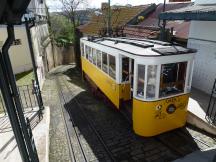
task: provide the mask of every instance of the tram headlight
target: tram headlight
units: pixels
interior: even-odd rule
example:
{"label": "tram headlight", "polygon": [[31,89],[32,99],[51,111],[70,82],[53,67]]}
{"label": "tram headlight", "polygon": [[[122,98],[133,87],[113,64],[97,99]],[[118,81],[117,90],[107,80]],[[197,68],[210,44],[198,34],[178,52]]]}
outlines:
{"label": "tram headlight", "polygon": [[175,112],[176,110],[176,106],[174,104],[170,104],[167,108],[166,110],[168,114],[171,114]]}

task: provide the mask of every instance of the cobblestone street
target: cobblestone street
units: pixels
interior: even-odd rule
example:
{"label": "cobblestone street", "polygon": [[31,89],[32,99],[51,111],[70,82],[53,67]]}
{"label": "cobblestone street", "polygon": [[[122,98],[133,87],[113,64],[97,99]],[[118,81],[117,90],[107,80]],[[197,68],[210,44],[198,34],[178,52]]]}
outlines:
{"label": "cobblestone street", "polygon": [[51,116],[50,120],[50,149],[49,158],[51,162],[62,161],[62,162],[71,161],[131,161],[166,162],[175,160],[198,150],[204,150],[216,145],[216,141],[212,136],[189,125],[184,128],[179,129],[154,137],[146,138],[135,135],[130,124],[123,116],[122,114],[115,109],[103,98],[98,96],[94,96],[85,82],[81,80],[81,75],[78,70],[71,65],[67,66],[61,66],[51,71],[44,84],[43,91],[44,104],[50,106],[50,112]]}

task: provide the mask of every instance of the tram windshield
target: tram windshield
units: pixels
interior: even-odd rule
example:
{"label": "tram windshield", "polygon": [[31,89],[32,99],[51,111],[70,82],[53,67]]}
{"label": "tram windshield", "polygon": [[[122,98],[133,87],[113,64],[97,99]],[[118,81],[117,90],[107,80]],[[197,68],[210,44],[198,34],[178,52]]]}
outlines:
{"label": "tram windshield", "polygon": [[175,63],[165,64],[161,65],[160,83],[159,97],[165,97],[171,95],[180,93],[184,92],[185,83],[187,64],[187,62],[178,62],[180,63]]}

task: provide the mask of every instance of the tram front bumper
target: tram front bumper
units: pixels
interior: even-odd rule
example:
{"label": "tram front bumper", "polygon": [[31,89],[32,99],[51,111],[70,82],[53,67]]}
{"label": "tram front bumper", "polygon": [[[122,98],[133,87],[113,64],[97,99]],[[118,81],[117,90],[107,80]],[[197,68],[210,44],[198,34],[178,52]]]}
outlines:
{"label": "tram front bumper", "polygon": [[164,99],[156,101],[142,101],[134,98],[133,101],[133,112],[132,116],[133,120],[133,128],[136,134],[147,137],[154,136],[170,130],[184,126],[186,122],[187,111],[187,107],[189,98],[189,94],[185,94],[180,96],[168,98],[169,99]]}

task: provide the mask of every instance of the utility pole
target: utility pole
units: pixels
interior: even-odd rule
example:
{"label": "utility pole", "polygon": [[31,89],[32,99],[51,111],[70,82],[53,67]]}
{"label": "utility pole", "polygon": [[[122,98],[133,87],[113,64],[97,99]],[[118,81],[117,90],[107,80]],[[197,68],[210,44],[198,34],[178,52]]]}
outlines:
{"label": "utility pole", "polygon": [[[166,20],[163,20],[163,30],[162,28],[163,32],[162,37],[163,37],[163,41],[165,41],[166,35],[165,36],[166,26]],[[166,0],[164,0],[163,11],[164,13],[166,9]]]}
{"label": "utility pole", "polygon": [[107,22],[107,36],[111,36],[111,29],[112,31],[111,24],[111,0],[108,0],[108,14],[107,19],[108,17]]}

